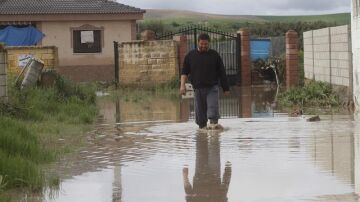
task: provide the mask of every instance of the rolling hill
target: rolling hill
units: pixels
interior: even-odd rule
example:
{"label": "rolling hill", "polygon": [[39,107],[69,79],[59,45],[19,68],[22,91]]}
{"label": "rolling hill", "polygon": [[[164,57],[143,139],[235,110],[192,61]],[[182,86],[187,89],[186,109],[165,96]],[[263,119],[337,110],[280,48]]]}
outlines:
{"label": "rolling hill", "polygon": [[350,24],[350,13],[344,13],[321,15],[295,16],[272,16],[238,15],[223,15],[203,13],[196,12],[190,11],[178,10],[156,9],[147,9],[147,12],[145,13],[144,20],[161,20],[165,22],[175,21],[178,22],[190,21],[194,22],[205,21],[226,21],[249,22],[299,22],[297,21],[306,22],[322,21],[327,22],[335,22],[338,24]]}

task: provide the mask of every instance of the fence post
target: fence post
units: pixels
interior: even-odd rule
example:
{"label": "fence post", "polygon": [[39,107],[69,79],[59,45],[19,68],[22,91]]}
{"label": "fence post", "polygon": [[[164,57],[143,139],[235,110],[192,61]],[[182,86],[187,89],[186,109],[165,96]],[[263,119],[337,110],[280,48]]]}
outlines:
{"label": "fence post", "polygon": [[251,81],[251,62],[250,55],[251,57],[250,51],[251,53],[250,46],[250,32],[246,29],[241,29],[237,32],[239,33],[241,37],[240,44],[240,54],[241,68],[240,72],[241,78],[241,85],[244,86],[249,86],[252,84]]}
{"label": "fence post", "polygon": [[118,42],[114,41],[114,52],[115,68],[115,85],[117,89],[119,86],[119,46]]}
{"label": "fence post", "polygon": [[4,44],[1,44],[0,42],[0,101],[7,101],[7,82],[6,65],[6,53]]}
{"label": "fence post", "polygon": [[174,36],[173,39],[174,40],[177,42],[178,48],[178,54],[179,72],[179,76],[181,76],[181,70],[182,70],[185,57],[188,51],[187,36],[188,35],[182,35],[178,36]]}
{"label": "fence post", "polygon": [[239,33],[237,33],[236,42],[236,52],[237,68],[238,81],[237,85],[241,85],[242,80],[241,77],[241,63],[242,65],[241,57],[241,34]]}
{"label": "fence post", "polygon": [[298,59],[298,33],[293,30],[289,30],[286,34],[286,84],[287,88],[294,87],[292,86],[297,86],[299,83]]}
{"label": "fence post", "polygon": [[198,29],[194,28],[194,46],[196,50],[197,48],[197,42],[198,44],[197,39],[197,30]]}

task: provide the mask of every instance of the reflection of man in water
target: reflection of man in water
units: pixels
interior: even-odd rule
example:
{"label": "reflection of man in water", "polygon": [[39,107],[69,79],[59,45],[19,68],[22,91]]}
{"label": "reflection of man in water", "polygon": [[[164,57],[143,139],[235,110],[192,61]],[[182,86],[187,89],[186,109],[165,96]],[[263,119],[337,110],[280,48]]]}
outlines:
{"label": "reflection of man in water", "polygon": [[230,162],[227,162],[225,168],[222,181],[221,182],[221,177],[220,148],[220,144],[218,135],[213,136],[208,139],[207,134],[198,134],[196,144],[196,164],[195,175],[193,179],[193,185],[190,184],[188,176],[188,168],[183,168],[183,174],[184,186],[186,194],[186,202],[227,202],[227,196],[228,188],[230,183],[231,175],[231,166]]}

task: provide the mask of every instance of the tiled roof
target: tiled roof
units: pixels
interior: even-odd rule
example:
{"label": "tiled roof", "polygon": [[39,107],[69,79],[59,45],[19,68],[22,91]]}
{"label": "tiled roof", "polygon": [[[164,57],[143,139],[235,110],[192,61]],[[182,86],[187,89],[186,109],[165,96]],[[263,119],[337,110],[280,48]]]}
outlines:
{"label": "tiled roof", "polygon": [[129,6],[110,0],[0,0],[0,15],[17,15],[40,14],[121,14],[144,13],[145,10]]}

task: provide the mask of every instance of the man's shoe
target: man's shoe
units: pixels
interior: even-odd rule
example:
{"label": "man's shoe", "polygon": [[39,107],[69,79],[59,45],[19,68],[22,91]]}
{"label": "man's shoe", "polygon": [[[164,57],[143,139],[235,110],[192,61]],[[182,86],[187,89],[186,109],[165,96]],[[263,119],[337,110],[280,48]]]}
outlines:
{"label": "man's shoe", "polygon": [[198,132],[203,133],[207,133],[208,131],[208,127],[204,126],[206,127],[199,128],[198,131]]}
{"label": "man's shoe", "polygon": [[224,130],[224,127],[222,125],[218,124],[209,124],[208,128],[211,130]]}

